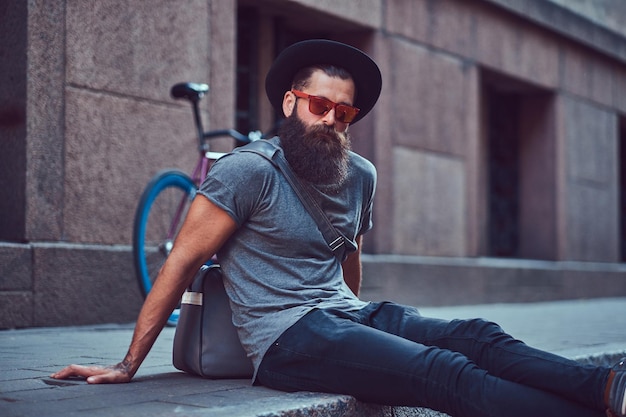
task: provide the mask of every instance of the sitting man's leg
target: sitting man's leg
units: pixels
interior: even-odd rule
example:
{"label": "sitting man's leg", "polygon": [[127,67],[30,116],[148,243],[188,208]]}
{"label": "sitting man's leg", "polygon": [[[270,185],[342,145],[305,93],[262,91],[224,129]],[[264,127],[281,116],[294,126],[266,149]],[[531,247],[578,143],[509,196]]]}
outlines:
{"label": "sitting man's leg", "polygon": [[460,320],[449,321],[424,317],[414,308],[390,303],[381,303],[370,313],[368,325],[428,346],[435,346],[461,353],[490,374],[494,376],[556,394],[589,407],[600,410],[606,408],[604,400],[604,392],[610,369],[582,364],[575,361],[531,347],[505,333],[497,324],[480,319]]}
{"label": "sitting man's leg", "polygon": [[464,355],[448,349],[425,345],[370,327],[380,312],[379,305],[375,304],[354,314],[330,310],[314,310],[285,332],[267,352],[259,369],[258,381],[266,386],[287,391],[308,390],[352,395],[362,401],[393,405],[422,406],[442,411],[454,416],[560,416],[601,417],[604,413],[568,400],[557,395],[491,375]]}

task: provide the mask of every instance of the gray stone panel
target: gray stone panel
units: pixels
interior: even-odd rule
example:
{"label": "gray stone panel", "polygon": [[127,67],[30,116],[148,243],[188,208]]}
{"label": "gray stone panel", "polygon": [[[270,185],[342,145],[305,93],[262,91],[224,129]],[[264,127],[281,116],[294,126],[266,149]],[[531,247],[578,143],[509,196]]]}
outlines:
{"label": "gray stone panel", "polygon": [[371,255],[363,255],[363,281],[360,295],[362,299],[376,301],[389,300],[416,306],[467,305],[489,303],[518,303],[570,299],[579,299],[605,297],[626,297],[626,268],[614,264],[577,262],[556,264],[552,262],[506,259],[489,259]]}
{"label": "gray stone panel", "polygon": [[394,42],[392,53],[395,75],[390,87],[397,99],[392,102],[391,111],[393,115],[392,136],[397,145],[448,153],[461,156],[465,154],[466,116],[467,95],[469,90],[468,78],[462,61],[450,58],[404,42]]}
{"label": "gray stone panel", "polygon": [[557,84],[559,75],[559,51],[560,45],[553,36],[535,28],[529,28],[524,21],[499,10],[486,7],[475,8],[475,20],[473,28],[475,32],[467,33],[474,39],[476,46],[475,58],[484,65],[504,73],[522,78],[546,87],[553,87]]}
{"label": "gray stone panel", "polygon": [[0,329],[32,326],[33,310],[33,264],[32,248],[28,245],[4,243],[0,243]]}
{"label": "gray stone panel", "polygon": [[426,8],[429,14],[421,19],[427,19],[426,30],[428,31],[430,42],[437,47],[447,51],[451,51],[459,55],[471,57],[475,56],[476,50],[476,44],[472,35],[475,33],[475,11],[481,5],[464,2],[446,0],[429,3],[427,2],[413,2],[412,8]]}
{"label": "gray stone panel", "polygon": [[564,101],[564,134],[566,158],[565,177],[566,213],[561,213],[565,218],[566,226],[563,237],[566,247],[564,258],[570,260],[618,262],[619,251],[618,238],[619,234],[617,155],[618,134],[617,129],[617,118],[615,114],[585,102],[567,97]]}
{"label": "gray stone panel", "polygon": [[566,106],[566,111],[565,115],[568,163],[567,168],[568,177],[573,180],[604,185],[610,184],[616,181],[615,175],[617,167],[617,119],[614,113],[580,100],[573,99],[564,99]]}
{"label": "gray stone panel", "polygon": [[429,24],[428,3],[421,1],[398,1],[396,2],[388,2],[385,17],[385,23],[386,29],[393,33],[399,34],[410,39],[427,42],[429,34]]}
{"label": "gray stone panel", "polygon": [[65,61],[65,2],[55,2],[53,8],[49,2],[40,0],[28,3],[28,38],[27,103],[27,143],[26,226],[26,237],[27,241],[44,240],[50,241],[62,239],[62,220],[63,216],[62,203],[64,189],[63,172],[64,125],[63,118],[64,111]]}
{"label": "gray stone panel", "polygon": [[617,202],[615,196],[608,191],[583,184],[570,183],[568,189],[568,211],[567,215],[568,227],[567,236],[569,248],[568,260],[597,261],[615,262],[619,260],[618,230],[619,220],[617,214]]}
{"label": "gray stone panel", "polygon": [[[374,49],[376,53],[375,57],[380,66],[383,79],[383,88],[377,104],[367,117],[372,118],[373,129],[372,152],[372,160],[376,165],[378,176],[374,214],[374,229],[365,236],[365,243],[369,245],[367,250],[373,253],[390,253],[393,242],[393,233],[391,212],[393,205],[393,157],[391,151],[394,139],[389,130],[396,120],[391,110],[397,97],[394,91],[388,87],[391,83],[394,64],[392,60],[391,46],[394,41],[378,34],[375,38]],[[354,128],[355,133],[359,134],[358,138],[366,138],[367,131],[360,130],[357,132],[358,123]]]}
{"label": "gray stone panel", "polygon": [[393,253],[408,255],[441,256],[463,256],[466,250],[465,243],[466,224],[465,215],[465,181],[462,161],[432,153],[420,152],[396,147],[393,152],[394,158],[394,169],[393,186],[394,194],[393,224],[394,238]]}
{"label": "gray stone panel", "polygon": [[13,328],[29,327],[33,325],[33,294],[29,291],[0,291],[0,329]]}
{"label": "gray stone panel", "polygon": [[[209,110],[208,119],[211,123],[205,125],[205,129],[221,129],[234,127],[236,102],[236,51],[237,47],[236,24],[236,16],[237,2],[215,1],[210,3],[209,30],[210,41],[209,48],[209,84],[211,89],[208,95],[207,106]],[[233,142],[229,139],[218,139],[219,143],[212,145],[212,149],[222,151],[230,150]]]}
{"label": "gray stone panel", "polygon": [[34,248],[35,263],[34,310],[34,326],[78,325],[96,323],[123,323],[135,320],[143,301],[134,274],[130,247],[118,247],[36,244]]}
{"label": "gray stone panel", "polygon": [[76,1],[67,3],[67,79],[70,84],[97,90],[105,90],[123,95],[162,101],[169,101],[169,87],[178,81],[208,82],[208,54],[210,38],[208,34],[209,3],[201,0],[188,1],[183,4],[177,2],[165,1],[131,3],[121,0],[107,0],[94,3]]}
{"label": "gray stone panel", "polygon": [[32,250],[30,245],[8,244],[0,244],[0,291],[32,291],[33,284],[32,273]]}
{"label": "gray stone panel", "polygon": [[66,133],[64,228],[67,239],[73,242],[117,244],[130,244],[135,210],[144,187],[155,173],[166,168],[175,168],[190,174],[198,157],[190,107],[172,107],[89,91],[69,89],[67,94]]}
{"label": "gray stone panel", "polygon": [[561,48],[560,59],[560,65],[562,69],[560,80],[560,88],[591,100],[606,106],[612,106],[621,103],[621,99],[615,96],[615,90],[623,85],[623,79],[626,74],[623,67],[606,58],[596,54],[580,46],[568,43],[566,47]]}
{"label": "gray stone panel", "polygon": [[477,302],[484,299],[485,280],[478,270],[471,270],[462,266],[440,264],[436,265],[410,261],[368,262],[366,257],[363,267],[363,280],[360,297],[365,300],[374,301],[392,301],[408,305],[417,306],[453,305]]}

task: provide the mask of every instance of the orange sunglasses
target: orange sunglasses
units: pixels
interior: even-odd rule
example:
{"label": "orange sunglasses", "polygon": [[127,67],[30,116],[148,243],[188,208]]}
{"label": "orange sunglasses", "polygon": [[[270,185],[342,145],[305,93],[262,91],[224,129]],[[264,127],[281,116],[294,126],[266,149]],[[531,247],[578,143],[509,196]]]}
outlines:
{"label": "orange sunglasses", "polygon": [[335,119],[340,122],[345,123],[351,123],[355,118],[360,110],[358,108],[345,104],[335,103],[325,98],[308,94],[297,90],[290,90],[296,97],[309,99],[309,104],[308,109],[312,114],[320,116],[327,114],[330,110],[335,109]]}

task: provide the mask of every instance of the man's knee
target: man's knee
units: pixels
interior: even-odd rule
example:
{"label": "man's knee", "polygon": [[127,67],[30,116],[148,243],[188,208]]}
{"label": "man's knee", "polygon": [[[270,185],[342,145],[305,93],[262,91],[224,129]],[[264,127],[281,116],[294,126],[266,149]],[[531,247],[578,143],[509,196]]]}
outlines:
{"label": "man's knee", "polygon": [[450,323],[455,326],[456,326],[455,333],[460,332],[466,335],[475,337],[478,339],[484,339],[486,338],[491,340],[500,338],[501,337],[509,337],[497,323],[480,318],[471,318],[473,319],[454,320]]}

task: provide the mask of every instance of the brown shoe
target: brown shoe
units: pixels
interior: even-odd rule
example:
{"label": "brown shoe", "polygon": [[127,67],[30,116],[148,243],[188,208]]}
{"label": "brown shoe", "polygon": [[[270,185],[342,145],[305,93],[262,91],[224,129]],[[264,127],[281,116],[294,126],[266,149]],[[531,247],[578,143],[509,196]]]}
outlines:
{"label": "brown shoe", "polygon": [[608,408],[606,412],[607,417],[626,417],[626,358],[622,358],[618,363],[613,366],[607,380],[607,385],[605,389],[605,402]]}

